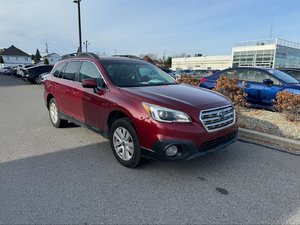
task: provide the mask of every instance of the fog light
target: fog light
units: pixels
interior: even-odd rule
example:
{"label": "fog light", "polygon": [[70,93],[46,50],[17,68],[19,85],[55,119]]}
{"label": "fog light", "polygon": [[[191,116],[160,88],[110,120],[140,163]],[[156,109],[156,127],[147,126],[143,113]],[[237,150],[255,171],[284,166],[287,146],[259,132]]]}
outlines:
{"label": "fog light", "polygon": [[175,156],[178,152],[178,150],[177,146],[173,145],[169,147],[166,149],[166,155],[170,157],[171,157]]}

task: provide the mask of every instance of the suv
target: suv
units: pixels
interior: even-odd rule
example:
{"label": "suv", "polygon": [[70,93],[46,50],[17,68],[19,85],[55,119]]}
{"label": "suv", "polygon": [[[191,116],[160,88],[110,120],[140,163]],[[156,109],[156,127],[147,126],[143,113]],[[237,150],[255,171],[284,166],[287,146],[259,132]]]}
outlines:
{"label": "suv", "polygon": [[140,60],[118,57],[100,58],[91,53],[82,53],[77,56],[73,56],[57,63],[45,82],[44,100],[49,111],[51,123],[56,127],[62,127],[69,121],[92,130],[109,139],[112,150],[117,160],[125,166],[133,168],[139,164],[141,157],[168,160],[190,159],[227,146],[235,141],[237,136],[237,128],[235,111],[230,101],[222,95],[212,91],[193,86],[177,84],[170,76],[152,64]]}

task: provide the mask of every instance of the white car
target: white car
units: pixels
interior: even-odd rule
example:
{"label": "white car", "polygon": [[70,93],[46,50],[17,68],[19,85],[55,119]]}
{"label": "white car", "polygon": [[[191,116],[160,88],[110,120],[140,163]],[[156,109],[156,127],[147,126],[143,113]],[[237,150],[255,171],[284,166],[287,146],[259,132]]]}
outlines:
{"label": "white car", "polygon": [[38,85],[39,84],[44,83],[44,81],[48,78],[49,74],[49,72],[45,72],[45,73],[40,74],[37,80]]}
{"label": "white car", "polygon": [[7,71],[11,69],[11,67],[2,67],[4,68],[0,68],[0,74],[3,74]]}
{"label": "white car", "polygon": [[29,65],[18,65],[17,68],[17,74],[19,77],[23,77],[25,74],[26,73],[26,69],[31,67],[35,65],[32,64],[27,64]]}

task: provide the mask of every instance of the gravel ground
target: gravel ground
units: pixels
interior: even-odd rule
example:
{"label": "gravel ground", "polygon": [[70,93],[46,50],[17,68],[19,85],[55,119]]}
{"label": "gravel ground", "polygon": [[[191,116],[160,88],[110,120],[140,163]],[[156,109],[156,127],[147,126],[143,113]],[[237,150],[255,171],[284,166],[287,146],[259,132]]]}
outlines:
{"label": "gravel ground", "polygon": [[291,122],[286,119],[284,114],[265,110],[251,109],[243,109],[239,110],[238,114],[239,126],[243,128],[259,131],[264,133],[273,134],[282,137],[294,139],[296,140],[300,140],[300,121]]}

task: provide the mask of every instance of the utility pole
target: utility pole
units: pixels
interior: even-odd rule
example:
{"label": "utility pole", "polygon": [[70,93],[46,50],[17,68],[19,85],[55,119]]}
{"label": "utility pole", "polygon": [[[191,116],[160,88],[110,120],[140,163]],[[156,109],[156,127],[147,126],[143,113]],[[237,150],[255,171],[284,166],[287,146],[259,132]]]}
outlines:
{"label": "utility pole", "polygon": [[163,67],[165,67],[165,51],[164,49],[163,56]]}
{"label": "utility pole", "polygon": [[76,3],[78,6],[78,17],[79,33],[79,52],[82,52],[82,45],[81,30],[81,21],[80,8],[80,4],[81,0],[74,0],[73,3]]}
{"label": "utility pole", "polygon": [[46,42],[46,50],[47,56],[49,54],[48,50],[48,46]]}
{"label": "utility pole", "polygon": [[88,52],[88,45],[92,44],[90,43],[86,40],[87,41],[83,42],[84,46],[85,44],[86,52]]}

